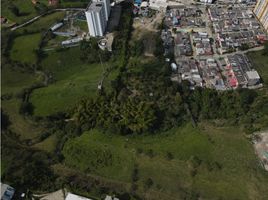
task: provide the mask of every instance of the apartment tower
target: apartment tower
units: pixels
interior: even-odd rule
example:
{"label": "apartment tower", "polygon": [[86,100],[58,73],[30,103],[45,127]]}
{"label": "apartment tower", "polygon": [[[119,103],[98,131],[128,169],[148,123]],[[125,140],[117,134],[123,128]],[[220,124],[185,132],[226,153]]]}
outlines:
{"label": "apartment tower", "polygon": [[86,17],[90,36],[94,37],[99,36],[103,36],[103,35],[105,31],[110,13],[110,0],[93,0],[88,6],[85,12]]}
{"label": "apartment tower", "polygon": [[263,26],[268,33],[268,0],[258,0],[256,5],[254,9],[254,12],[256,16]]}
{"label": "apartment tower", "polygon": [[106,19],[105,18],[105,13],[104,4],[102,3],[96,2],[92,2],[88,7],[85,12],[86,17],[90,36],[96,37],[97,36],[103,36],[107,23]]}
{"label": "apartment tower", "polygon": [[105,16],[106,21],[108,21],[110,13],[110,0],[93,0],[93,2],[100,2],[104,4]]}

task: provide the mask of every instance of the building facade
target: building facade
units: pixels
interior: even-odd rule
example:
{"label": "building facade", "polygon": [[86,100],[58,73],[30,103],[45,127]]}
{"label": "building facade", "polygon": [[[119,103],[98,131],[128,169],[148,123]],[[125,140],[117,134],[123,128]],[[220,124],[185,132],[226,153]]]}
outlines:
{"label": "building facade", "polygon": [[89,32],[90,36],[96,37],[97,36],[103,36],[107,23],[105,16],[105,11],[104,4],[100,2],[92,2],[88,7],[86,10],[85,14],[87,19],[88,29],[89,27]]}
{"label": "building facade", "polygon": [[262,24],[266,31],[268,32],[268,0],[258,0],[258,1],[254,9],[254,12],[256,16]]}

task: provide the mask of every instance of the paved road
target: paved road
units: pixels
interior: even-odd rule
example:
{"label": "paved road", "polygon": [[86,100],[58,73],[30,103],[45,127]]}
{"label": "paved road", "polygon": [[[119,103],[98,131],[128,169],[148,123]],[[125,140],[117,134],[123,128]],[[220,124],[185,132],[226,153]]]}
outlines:
{"label": "paved road", "polygon": [[47,12],[43,14],[37,16],[29,20],[22,24],[16,26],[12,28],[11,27],[11,31],[13,31],[23,27],[27,25],[32,23],[42,17],[48,14],[50,14],[54,12],[61,11],[83,11],[86,9],[82,8],[66,8],[64,9],[54,9]]}

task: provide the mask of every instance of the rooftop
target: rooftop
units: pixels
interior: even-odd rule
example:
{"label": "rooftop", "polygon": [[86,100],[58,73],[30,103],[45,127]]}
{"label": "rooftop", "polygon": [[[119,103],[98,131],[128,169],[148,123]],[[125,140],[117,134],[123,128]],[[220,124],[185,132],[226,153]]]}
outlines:
{"label": "rooftop", "polygon": [[91,199],[84,197],[73,194],[72,193],[68,193],[65,199],[66,200],[91,200]]}
{"label": "rooftop", "polygon": [[103,7],[103,3],[99,2],[91,2],[93,3],[89,4],[86,10],[88,11],[99,12]]}

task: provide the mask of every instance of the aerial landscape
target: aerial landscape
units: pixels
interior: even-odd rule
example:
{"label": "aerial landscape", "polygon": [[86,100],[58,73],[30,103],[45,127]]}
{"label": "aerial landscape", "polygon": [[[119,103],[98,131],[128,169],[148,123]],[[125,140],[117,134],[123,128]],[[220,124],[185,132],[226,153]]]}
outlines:
{"label": "aerial landscape", "polygon": [[1,0],[1,200],[168,200],[268,200],[268,0]]}

